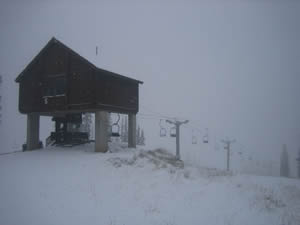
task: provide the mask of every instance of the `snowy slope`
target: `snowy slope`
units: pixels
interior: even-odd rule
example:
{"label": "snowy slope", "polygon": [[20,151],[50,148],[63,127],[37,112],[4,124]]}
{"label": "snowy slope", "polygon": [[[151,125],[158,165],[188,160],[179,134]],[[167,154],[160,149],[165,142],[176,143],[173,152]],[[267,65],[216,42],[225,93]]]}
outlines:
{"label": "snowy slope", "polygon": [[300,224],[300,180],[258,176],[229,174],[221,170],[201,168],[191,165],[184,165],[176,163],[170,154],[162,150],[148,151],[140,149],[136,150],[114,145],[110,147],[110,152],[105,154],[94,153],[92,144],[71,148],[49,148],[38,151],[0,155],[0,224],[10,225],[27,224],[33,225],[38,224],[101,224],[105,225],[156,224],[176,225],[183,224],[228,224],[232,225],[249,224]]}

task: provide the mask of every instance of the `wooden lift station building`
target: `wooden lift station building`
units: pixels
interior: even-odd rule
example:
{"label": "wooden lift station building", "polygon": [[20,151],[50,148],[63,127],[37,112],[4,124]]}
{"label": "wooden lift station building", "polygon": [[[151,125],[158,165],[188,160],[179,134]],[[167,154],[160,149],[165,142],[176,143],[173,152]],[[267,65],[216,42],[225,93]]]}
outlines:
{"label": "wooden lift station building", "polygon": [[107,144],[108,140],[107,134],[108,126],[108,116],[110,112],[128,114],[128,143],[129,147],[136,147],[136,115],[139,109],[139,85],[144,82],[98,68],[87,60],[53,37],[47,44],[16,78],[16,82],[19,83],[19,111],[23,114],[27,114],[27,131],[26,150],[31,150],[39,148],[39,126],[40,116],[50,116],[54,118],[64,118],[88,112],[95,113],[95,152],[106,152],[108,148]]}

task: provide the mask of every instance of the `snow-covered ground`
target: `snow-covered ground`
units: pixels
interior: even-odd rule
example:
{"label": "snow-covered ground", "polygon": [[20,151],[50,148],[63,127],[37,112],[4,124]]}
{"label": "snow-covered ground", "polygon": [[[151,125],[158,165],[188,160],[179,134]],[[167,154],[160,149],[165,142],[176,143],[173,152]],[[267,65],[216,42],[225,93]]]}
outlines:
{"label": "snow-covered ground", "polygon": [[93,144],[71,148],[48,148],[38,151],[13,153],[0,156],[0,224],[7,225],[29,224],[27,225],[79,224],[128,225],[137,224],[177,225],[188,224],[207,224],[244,225],[249,224],[300,225],[300,180],[274,177],[230,174],[218,169],[201,168],[192,163],[184,165],[173,160],[172,155],[164,150],[156,150],[130,149],[114,144],[110,146],[110,152],[104,154],[93,152]]}

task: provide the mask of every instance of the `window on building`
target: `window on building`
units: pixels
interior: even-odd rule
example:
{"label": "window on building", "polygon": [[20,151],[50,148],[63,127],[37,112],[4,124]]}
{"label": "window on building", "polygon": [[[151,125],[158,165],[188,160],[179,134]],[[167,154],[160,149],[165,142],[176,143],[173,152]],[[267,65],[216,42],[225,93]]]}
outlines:
{"label": "window on building", "polygon": [[47,84],[45,85],[47,85],[45,89],[45,96],[53,96],[64,95],[66,92],[66,77],[64,76],[60,76],[62,77],[57,77],[49,78]]}

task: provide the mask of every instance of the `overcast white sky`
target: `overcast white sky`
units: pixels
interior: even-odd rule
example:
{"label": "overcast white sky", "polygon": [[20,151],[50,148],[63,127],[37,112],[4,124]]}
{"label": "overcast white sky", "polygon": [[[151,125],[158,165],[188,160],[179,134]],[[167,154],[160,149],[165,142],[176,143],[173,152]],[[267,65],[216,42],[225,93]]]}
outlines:
{"label": "overcast white sky", "polygon": [[[25,134],[25,117],[18,114],[17,107],[17,84],[13,83],[16,77],[53,35],[58,39],[98,66],[145,82],[140,89],[141,112],[148,113],[147,108],[168,115],[192,119],[191,123],[201,129],[207,127],[221,138],[225,136],[233,137],[249,149],[267,155],[273,152],[277,157],[284,142],[293,157],[300,146],[300,106],[299,102],[300,92],[299,86],[300,82],[300,1],[125,1],[86,1],[79,3],[75,1],[12,1],[0,2],[0,73],[5,77],[6,121],[3,125],[9,130],[9,137],[13,134],[22,139]],[[149,125],[148,142],[158,133],[158,126],[156,122]],[[95,56],[95,45],[99,46],[99,56]]]}

